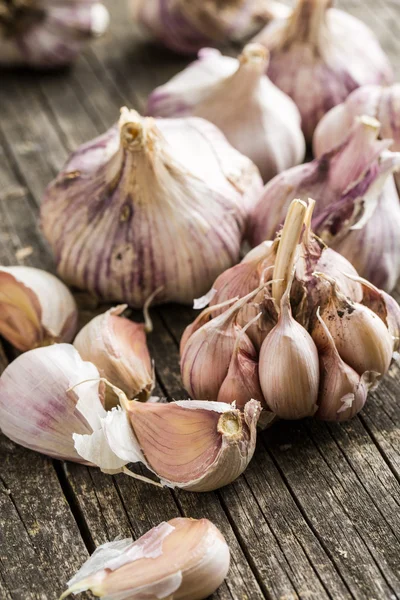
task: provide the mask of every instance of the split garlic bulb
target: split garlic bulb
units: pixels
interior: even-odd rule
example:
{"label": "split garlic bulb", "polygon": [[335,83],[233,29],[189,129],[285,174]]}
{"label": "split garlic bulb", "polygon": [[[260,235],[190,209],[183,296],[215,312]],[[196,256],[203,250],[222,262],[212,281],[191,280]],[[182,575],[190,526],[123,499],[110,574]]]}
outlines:
{"label": "split garlic bulb", "polygon": [[56,342],[71,341],[76,331],[78,315],[76,304],[69,290],[63,283],[50,273],[35,268],[22,266],[0,267],[0,334],[20,351],[26,351],[41,346],[45,346]]}
{"label": "split garlic bulb", "polygon": [[[198,326],[188,328],[184,335],[185,341],[181,348],[181,372],[184,385],[190,394],[194,390],[205,400],[219,400],[222,394],[224,402],[239,400],[239,406],[245,408],[254,394],[268,412],[286,419],[295,419],[315,415],[320,419],[341,421],[352,417],[363,407],[369,389],[388,371],[392,357],[400,342],[400,308],[393,298],[359,277],[355,269],[345,258],[326,246],[311,230],[312,214],[315,203],[294,199],[290,205],[283,228],[272,243],[263,243],[253,249],[241,263],[228,270],[215,281],[209,307],[196,320]],[[240,365],[235,354],[243,336],[247,338],[243,351],[251,365]],[[247,388],[243,384],[243,372],[247,375]],[[215,344],[220,352],[213,351]]]}
{"label": "split garlic bulb", "polygon": [[220,45],[232,40],[241,40],[252,35],[273,18],[285,16],[291,12],[285,5],[275,0],[241,0],[233,2],[228,2],[225,6],[218,0],[165,0],[129,0],[132,15],[135,22],[146,30],[156,40],[174,51],[185,54],[193,54],[203,47]]}
{"label": "split garlic bulb", "polygon": [[400,153],[387,151],[391,140],[377,140],[380,124],[373,118],[364,116],[357,118],[346,139],[332,150],[311,162],[288,170],[278,175],[266,185],[253,211],[249,228],[249,237],[252,245],[260,244],[264,240],[273,237],[282,224],[291,201],[297,197],[305,200],[310,197],[316,200],[313,222],[313,230],[326,243],[349,260],[360,274],[377,286],[388,291],[394,288],[400,274],[400,205],[392,174],[400,168]]}
{"label": "split garlic bulb", "polygon": [[161,287],[155,299],[158,303],[174,301],[188,304],[206,292],[217,275],[237,261],[248,213],[260,192],[262,183],[258,171],[251,161],[232,148],[215,126],[202,119],[161,119],[143,118],[137,112],[123,109],[119,123],[102,136],[84,145],[74,153],[54,182],[48,187],[41,211],[43,231],[55,252],[59,275],[70,284],[89,291],[102,300],[125,302],[135,307],[142,307],[152,294]]}
{"label": "split garlic bulb", "polygon": [[99,370],[101,376],[120,389],[130,398],[138,398],[144,401],[148,399],[154,386],[154,376],[152,364],[146,341],[146,333],[144,324],[131,321],[120,316],[128,306],[121,305],[97,316],[81,329],[74,341],[74,345],[83,360],[92,362]]}
{"label": "split garlic bulb", "polygon": [[293,13],[286,18],[274,20],[254,38],[254,41],[264,44],[271,53],[268,71],[269,78],[281,89],[293,98],[301,113],[303,131],[307,142],[311,142],[313,133],[319,121],[328,110],[344,101],[351,91],[363,85],[370,84],[385,85],[393,82],[393,74],[389,62],[372,31],[361,21],[342,11],[331,7],[333,0],[298,0]]}
{"label": "split garlic bulb", "polygon": [[68,582],[69,588],[59,599],[62,600],[71,594],[89,590],[97,597],[116,598],[123,600],[145,598],[149,600],[156,599],[202,600],[209,596],[221,585],[229,570],[230,556],[229,548],[221,532],[207,519],[176,518],[167,522],[163,522],[149,531],[135,542],[131,539],[117,540],[99,546],[74,577]]}
{"label": "split garlic bulb", "polygon": [[43,68],[52,68],[67,65],[75,59],[89,40],[103,34],[107,29],[109,22],[109,14],[105,7],[95,0],[8,0],[0,6],[0,65],[25,65]]}
{"label": "split garlic bulb", "polygon": [[194,115],[208,120],[217,126],[235,148],[248,157],[257,165],[264,180],[267,181],[280,172],[302,162],[305,154],[305,142],[301,131],[300,114],[294,102],[280,90],[264,75],[268,62],[267,50],[261,44],[247,44],[238,59],[224,56],[217,50],[206,48],[200,51],[198,60],[193,63],[166,83],[153,91],[149,98],[147,112],[152,115],[166,117]]}

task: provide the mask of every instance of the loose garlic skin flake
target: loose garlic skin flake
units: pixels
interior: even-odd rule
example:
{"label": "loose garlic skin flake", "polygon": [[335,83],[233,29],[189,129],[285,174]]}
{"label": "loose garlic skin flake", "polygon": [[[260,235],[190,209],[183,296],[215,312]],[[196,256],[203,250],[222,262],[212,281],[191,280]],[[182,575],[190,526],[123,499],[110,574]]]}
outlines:
{"label": "loose garlic skin flake", "polygon": [[24,351],[58,342],[70,342],[73,338],[77,328],[78,313],[76,304],[72,295],[66,286],[52,274],[35,268],[22,266],[0,267],[0,334],[19,350]]}
{"label": "loose garlic skin flake", "polygon": [[161,119],[143,118],[137,112],[124,109],[118,125],[76,151],[57,178],[48,188],[41,210],[43,231],[55,252],[59,275],[70,284],[89,291],[102,300],[125,302],[135,307],[143,307],[147,299],[158,289],[162,288],[154,300],[158,303],[173,301],[188,304],[208,291],[216,276],[237,261],[248,214],[261,190],[262,182],[256,167],[249,160],[231,147],[216,127],[202,119]]}
{"label": "loose garlic skin flake", "polygon": [[230,556],[229,548],[221,532],[207,519],[174,518],[153,528],[135,542],[131,539],[120,540],[104,544],[98,548],[69,582],[69,589],[59,598],[62,600],[71,594],[89,590],[97,597],[122,600],[203,600],[209,596],[221,585],[229,570]]}

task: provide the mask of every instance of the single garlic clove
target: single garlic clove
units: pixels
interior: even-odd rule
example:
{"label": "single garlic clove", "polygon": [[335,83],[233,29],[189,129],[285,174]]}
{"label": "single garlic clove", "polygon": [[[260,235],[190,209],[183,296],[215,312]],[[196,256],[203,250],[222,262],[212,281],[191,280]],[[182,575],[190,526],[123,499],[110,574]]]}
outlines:
{"label": "single garlic clove", "polygon": [[92,363],[83,361],[74,347],[68,344],[54,344],[54,345],[29,351],[15,359],[5,370],[0,378],[0,429],[8,438],[25,447],[59,459],[88,463],[75,450],[72,437],[73,433],[88,435],[98,428],[101,418],[106,415],[103,405],[103,392],[100,383],[98,370]]}
{"label": "single garlic clove", "polygon": [[[70,284],[89,291],[103,300],[122,302],[140,308],[159,287],[163,288],[156,298],[157,303],[172,301],[188,304],[209,290],[216,277],[238,260],[249,208],[254,202],[261,188],[261,178],[252,162],[232,148],[215,126],[201,119],[156,119],[142,117],[136,112],[123,108],[118,126],[77,150],[68,161],[64,169],[48,188],[41,209],[43,230],[56,255],[58,272]],[[203,208],[207,197],[207,211]]]}
{"label": "single garlic clove", "polygon": [[41,68],[54,68],[67,65],[75,60],[88,41],[103,34],[107,29],[109,22],[109,13],[103,4],[94,0],[88,0],[77,2],[73,0],[51,0],[35,2],[20,2],[16,0],[10,0],[2,9],[0,17],[1,33],[0,42],[0,65],[25,65]]}
{"label": "single garlic clove", "polygon": [[145,328],[143,324],[135,323],[120,316],[126,308],[126,304],[110,309],[105,313],[94,318],[81,330],[75,339],[74,344],[83,360],[87,360],[93,363],[99,370],[101,376],[123,391],[129,399],[137,398],[144,401],[148,399],[154,386],[154,379],[152,363],[147,346]]}
{"label": "single garlic clove", "polygon": [[16,266],[12,267],[0,267],[0,333],[21,352],[60,341],[71,341],[76,331],[77,325],[77,308],[74,299],[66,286],[50,273],[30,267]]}
{"label": "single garlic clove", "polygon": [[229,548],[221,532],[207,519],[174,518],[153,528],[135,542],[131,539],[119,540],[101,545],[68,583],[69,589],[61,596],[60,600],[74,593],[89,590],[97,597],[117,598],[120,600],[138,598],[156,598],[160,599],[201,600],[212,594],[224,580],[229,570],[230,556]]}
{"label": "single garlic clove", "polygon": [[[356,280],[354,278],[358,277],[358,273],[351,263],[343,256],[330,248],[325,248],[321,254],[320,258],[314,267],[314,271],[321,272],[335,280],[335,281],[341,292],[355,302],[361,302],[363,295],[363,290],[361,284]],[[349,274],[353,278],[349,279]]]}
{"label": "single garlic clove", "polygon": [[315,344],[306,329],[293,319],[290,306],[290,297],[291,279],[281,300],[280,312],[278,323],[265,339],[261,347],[259,361],[259,373],[262,392],[269,409],[279,417],[286,419],[297,419],[314,415],[317,409],[317,404],[319,380],[319,370],[318,353]]}
{"label": "single garlic clove", "polygon": [[375,379],[374,374],[366,372],[361,376],[342,360],[327,326],[321,318],[318,309],[317,318],[325,335],[318,338],[318,348],[320,363],[320,387],[318,401],[318,410],[315,416],[320,419],[331,421],[344,421],[352,418],[364,407],[369,388]]}
{"label": "single garlic clove", "polygon": [[307,142],[311,142],[313,133],[318,123],[326,112],[346,99],[350,92],[366,84],[389,85],[393,80],[393,73],[389,62],[373,32],[362,22],[345,12],[331,8],[331,0],[298,0],[292,14],[285,19],[273,21],[253,40],[265,45],[271,53],[268,75],[275,84],[292,97],[301,112],[303,131]]}
{"label": "single garlic clove", "polygon": [[[323,276],[331,287],[331,293],[328,303],[321,310],[321,316],[332,337],[341,358],[360,375],[366,372],[374,372],[382,376],[388,371],[392,357],[393,350],[391,337],[387,328],[383,322],[374,312],[364,305],[352,302],[341,293],[333,280],[330,280],[327,276]],[[323,327],[318,320],[312,331],[312,337],[318,346],[326,344],[326,335]]]}

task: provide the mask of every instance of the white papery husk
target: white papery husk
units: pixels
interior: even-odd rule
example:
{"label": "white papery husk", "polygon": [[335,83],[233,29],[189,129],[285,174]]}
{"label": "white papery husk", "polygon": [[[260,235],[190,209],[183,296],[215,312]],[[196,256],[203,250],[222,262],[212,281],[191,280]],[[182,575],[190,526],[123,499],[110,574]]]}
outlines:
{"label": "white papery husk", "polygon": [[39,346],[46,345],[56,342],[70,342],[75,334],[77,326],[78,313],[76,304],[72,295],[66,286],[52,274],[36,268],[22,266],[0,267],[0,333],[22,352]]}
{"label": "white papery husk", "polygon": [[199,59],[173,78],[166,84],[155,89],[149,97],[147,113],[157,116],[168,117],[194,115],[208,120],[216,125],[235,148],[247,156],[257,165],[264,180],[267,181],[280,172],[302,162],[305,152],[305,143],[300,126],[300,115],[294,102],[278,88],[264,75],[268,62],[266,49],[261,44],[247,44],[238,60],[223,56],[217,50],[203,49],[199,54]]}
{"label": "white papery husk", "polygon": [[[4,9],[3,24],[0,17],[0,64],[8,66],[25,65],[41,68],[53,68],[66,65],[74,61],[85,46],[90,40],[103,34],[107,29],[109,22],[109,13],[102,3],[93,0],[35,0],[26,3],[28,8],[35,11],[37,16],[25,18],[24,23],[11,29],[5,18],[8,10],[7,2]],[[26,10],[21,2],[19,12]]]}
{"label": "white papery husk", "polygon": [[127,539],[107,543],[99,546],[74,577],[68,582],[69,588],[62,596],[60,600],[72,593],[89,590],[99,597],[117,600],[178,598],[182,600],[200,600],[207,597],[215,591],[223,581],[229,569],[230,555],[229,548],[221,532],[207,519],[196,520],[185,518],[176,518],[167,522],[163,522],[149,531],[137,540]]}
{"label": "white papery husk", "polygon": [[[15,359],[5,370],[0,378],[0,429],[10,439],[23,446],[55,458],[87,463],[75,450],[72,434],[76,433],[89,435],[100,428],[100,419],[105,417],[106,412],[103,406],[103,394],[98,371],[94,365],[81,359],[76,349],[70,344],[54,344],[54,345],[29,351]],[[107,454],[102,458],[107,464]]]}
{"label": "white papery husk", "polygon": [[173,301],[187,303],[207,292],[216,276],[237,261],[248,213],[261,189],[261,179],[255,165],[230,146],[216,127],[202,119],[153,119],[140,117],[137,112],[124,109],[118,126],[76,151],[57,178],[48,188],[42,208],[42,224],[44,232],[56,255],[59,273],[68,283],[87,290],[104,300],[125,302],[140,308],[158,288],[162,288],[155,301],[159,303]]}
{"label": "white papery husk", "polygon": [[[210,491],[226,485],[236,479],[246,468],[254,453],[256,438],[256,427],[261,409],[260,403],[254,400],[247,403],[243,413],[232,405],[216,402],[190,400],[173,402],[169,404],[129,402],[120,393],[121,406],[110,411],[101,421],[101,431],[96,431],[91,435],[74,435],[75,448],[84,459],[97,465],[104,471],[124,471],[120,463],[140,462],[157,475],[163,485],[194,491]],[[115,454],[115,465],[104,464],[102,460],[103,444]]]}
{"label": "white papery husk", "polygon": [[154,386],[154,377],[153,368],[149,352],[147,347],[145,325],[120,317],[128,305],[120,305],[109,310],[93,319],[82,329],[74,340],[74,344],[83,359],[90,361],[99,369],[100,374],[115,386],[122,390],[130,399],[140,397],[141,401],[148,399]]}

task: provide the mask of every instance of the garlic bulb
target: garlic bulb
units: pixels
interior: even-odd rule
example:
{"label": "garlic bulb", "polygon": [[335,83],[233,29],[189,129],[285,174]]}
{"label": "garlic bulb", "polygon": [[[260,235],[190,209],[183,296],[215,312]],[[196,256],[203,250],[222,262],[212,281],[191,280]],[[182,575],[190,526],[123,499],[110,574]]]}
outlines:
{"label": "garlic bulb", "polygon": [[75,60],[88,41],[93,38],[102,35],[107,29],[109,22],[109,14],[104,5],[95,0],[8,0],[0,6],[0,65],[25,65],[43,68],[53,68],[66,65]]}
{"label": "garlic bulb", "polygon": [[208,120],[219,128],[234,147],[248,157],[257,165],[264,180],[267,181],[280,172],[302,162],[305,152],[305,142],[300,127],[300,114],[294,102],[280,90],[264,75],[268,62],[267,50],[261,44],[248,44],[237,60],[221,55],[217,50],[203,49],[199,54],[199,59],[173,78],[166,84],[155,89],[149,97],[147,113],[155,116],[168,117],[194,115]]}
{"label": "garlic bulb", "polygon": [[91,320],[79,333],[75,339],[74,344],[82,359],[92,362],[98,369],[101,375],[121,390],[130,398],[138,398],[144,401],[149,398],[154,386],[154,375],[150,355],[147,347],[145,326],[131,321],[120,316],[126,308],[126,304],[111,309]]}
{"label": "garlic bulb", "polygon": [[233,2],[222,3],[218,0],[189,0],[129,0],[131,11],[134,21],[145,29],[155,39],[174,51],[185,54],[193,54],[206,45],[213,46],[223,44],[231,40],[241,40],[252,35],[271,19],[285,16],[291,12],[285,5],[275,0],[240,0]]}
{"label": "garlic bulb", "polygon": [[296,197],[304,199],[311,197],[316,200],[313,229],[326,243],[346,257],[355,267],[360,274],[388,292],[393,288],[400,274],[400,204],[391,173],[400,168],[400,153],[393,153],[386,150],[391,140],[378,140],[379,122],[371,117],[358,117],[345,141],[328,153],[310,163],[293,168],[277,176],[265,186],[264,191],[253,211],[248,234],[253,245],[259,244],[263,240],[274,235],[282,223],[291,200]]}
{"label": "garlic bulb", "polygon": [[72,433],[89,434],[98,427],[99,418],[106,415],[102,402],[103,393],[98,371],[94,365],[81,359],[76,349],[70,344],[55,344],[48,347],[35,349],[21,355],[7,366],[0,378],[0,429],[8,437],[15,442],[27,448],[46,454],[55,458],[87,463],[75,450]]}
{"label": "garlic bulb", "polygon": [[298,0],[293,13],[286,18],[274,20],[253,39],[265,45],[271,53],[268,75],[273,82],[293,99],[300,110],[303,130],[307,142],[311,142],[313,133],[318,123],[327,111],[344,101],[351,91],[359,87],[368,84],[386,85],[393,82],[393,74],[389,62],[372,31],[363,23],[349,14],[331,7],[333,0]]}
{"label": "garlic bulb", "polygon": [[159,303],[170,301],[189,303],[206,292],[217,275],[238,260],[241,240],[249,211],[261,189],[261,179],[254,165],[229,145],[215,126],[201,119],[155,119],[141,117],[137,112],[123,109],[118,126],[77,150],[56,179],[48,188],[41,211],[43,230],[55,253],[60,275],[70,284],[89,291],[103,300],[126,302],[135,307],[141,307],[158,288],[163,287],[155,299]]}
{"label": "garlic bulb", "polygon": [[247,403],[243,412],[228,404],[188,400],[163,404],[128,401],[123,392],[119,392],[121,407],[113,409],[101,421],[101,428],[90,435],[74,434],[75,447],[78,453],[89,462],[96,464],[103,470],[110,471],[110,465],[103,462],[103,455],[113,450],[116,464],[111,467],[113,472],[121,471],[128,472],[120,463],[140,462],[157,475],[163,484],[172,487],[177,487],[191,491],[209,491],[217,489],[235,480],[246,468],[254,453],[256,438],[256,427],[261,408],[255,399]]}
{"label": "garlic bulb", "polygon": [[[339,421],[351,418],[363,407],[369,389],[388,371],[392,357],[400,345],[400,308],[393,298],[358,276],[357,272],[345,258],[326,246],[311,230],[314,201],[305,202],[295,198],[290,204],[283,228],[271,244],[263,242],[249,253],[242,262],[223,273],[214,283],[211,304],[216,302],[197,317],[196,327],[189,326],[185,332],[185,342],[181,351],[181,373],[185,388],[203,399],[214,399],[237,403],[242,409],[254,396],[260,401],[267,415],[295,419],[316,414],[318,418]],[[235,296],[230,305],[227,298],[231,292]]]}
{"label": "garlic bulb", "polygon": [[97,597],[115,598],[126,600],[137,598],[156,599],[202,600],[208,597],[221,585],[229,570],[230,556],[229,548],[223,536],[216,526],[206,519],[176,518],[160,524],[135,541],[128,539],[114,541],[99,546],[74,577],[68,582],[69,588],[59,599],[62,600],[71,594],[89,590]]}
{"label": "garlic bulb", "polygon": [[4,337],[20,351],[24,351],[62,341],[71,341],[76,331],[78,314],[76,304],[71,294],[65,285],[50,273],[35,268],[22,266],[0,267],[0,334]]}

